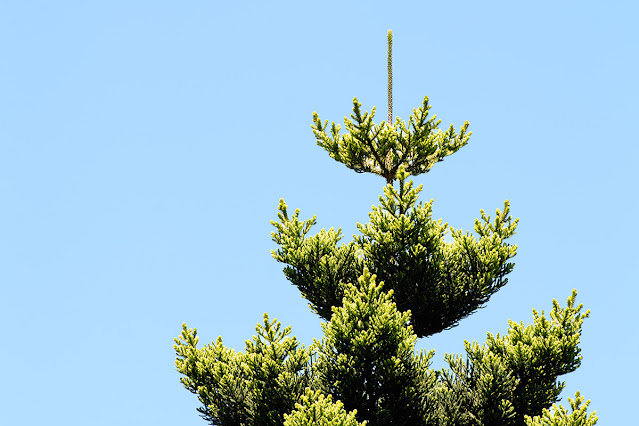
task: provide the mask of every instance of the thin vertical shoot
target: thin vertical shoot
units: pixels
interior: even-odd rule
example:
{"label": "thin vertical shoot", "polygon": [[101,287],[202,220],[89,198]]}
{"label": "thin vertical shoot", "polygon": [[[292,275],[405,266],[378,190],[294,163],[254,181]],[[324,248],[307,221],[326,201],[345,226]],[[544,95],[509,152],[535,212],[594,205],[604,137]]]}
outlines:
{"label": "thin vertical shoot", "polygon": [[388,123],[391,127],[393,124],[392,97],[392,30],[388,30],[387,36],[388,42],[388,57],[387,61],[388,77]]}

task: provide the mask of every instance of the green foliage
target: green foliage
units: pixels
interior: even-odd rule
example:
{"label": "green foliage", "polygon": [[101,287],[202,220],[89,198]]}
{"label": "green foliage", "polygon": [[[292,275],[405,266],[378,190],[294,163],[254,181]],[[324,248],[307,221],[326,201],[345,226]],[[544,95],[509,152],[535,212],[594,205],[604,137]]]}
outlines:
{"label": "green foliage", "polygon": [[323,318],[328,320],[332,314],[331,307],[341,305],[345,283],[352,283],[356,281],[362,270],[361,261],[357,253],[357,248],[354,243],[338,245],[342,237],[341,228],[336,231],[332,228],[327,231],[323,230],[311,237],[306,236],[310,229],[316,222],[316,218],[299,221],[299,208],[290,219],[284,200],[280,200],[278,217],[280,222],[271,221],[278,231],[272,233],[272,238],[280,247],[277,252],[272,252],[274,258],[290,265],[284,268],[284,273],[287,278],[298,287],[302,294],[310,303],[311,308]]}
{"label": "green foliage", "polygon": [[425,414],[422,410],[427,398],[426,392],[434,385],[434,373],[428,369],[429,361],[434,352],[415,354],[414,347],[416,338],[409,323],[409,313],[399,313],[392,299],[392,290],[387,293],[382,292],[383,283],[375,284],[375,276],[365,270],[359,281],[359,288],[352,285],[347,286],[342,307],[333,309],[334,313],[329,323],[322,324],[325,336],[321,342],[316,342],[318,357],[315,365],[319,388],[343,402],[347,410],[357,409],[359,420],[367,420],[370,426],[390,424],[405,425],[421,425]]}
{"label": "green foliage", "polygon": [[515,424],[515,410],[510,400],[516,385],[516,380],[500,359],[491,354],[487,354],[483,359],[472,362],[468,359],[464,361],[460,356],[445,355],[451,370],[441,370],[438,375],[438,384],[433,393],[435,401],[437,425],[446,426],[487,425],[508,425]]}
{"label": "green foliage", "polygon": [[376,277],[365,268],[357,286],[348,284],[342,305],[334,308],[331,320],[323,324],[324,338],[307,349],[290,336],[290,327],[283,329],[277,320],[269,321],[267,314],[243,353],[224,347],[221,338],[199,350],[197,332],[184,326],[180,338],[175,340],[176,368],[185,376],[181,380],[184,386],[198,396],[203,405],[198,411],[213,425],[280,425],[286,420],[290,424],[355,424],[364,420],[371,426],[388,424],[453,426],[484,425],[594,425],[597,419],[594,413],[588,417],[582,397],[570,402],[574,412],[570,415],[560,406],[551,414],[547,410],[556,401],[565,384],[557,378],[576,369],[581,363],[579,344],[583,320],[590,315],[581,305],[575,306],[576,290],[568,299],[563,309],[555,299],[548,318],[533,309],[533,323],[528,325],[510,321],[507,335],[489,334],[484,345],[466,342],[466,360],[458,355],[445,355],[449,368],[435,372],[428,366],[435,351],[415,353],[416,336],[410,324],[410,312],[400,312],[393,300],[393,291],[384,292],[384,283],[376,283]]}
{"label": "green foliage", "polygon": [[350,119],[344,117],[344,125],[348,133],[340,135],[341,126],[333,122],[328,130],[328,121],[322,123],[317,112],[313,113],[313,129],[318,145],[325,149],[332,158],[359,173],[370,172],[385,178],[388,184],[395,180],[400,167],[404,167],[407,172],[414,176],[427,172],[438,162],[457,151],[466,144],[472,132],[468,132],[469,123],[465,122],[457,133],[452,124],[445,132],[438,128],[442,120],[436,120],[436,116],[428,118],[430,107],[426,96],[421,107],[414,109],[407,127],[406,122],[396,117],[395,124],[383,122],[378,125],[374,124],[375,107],[369,112],[362,113],[360,104],[355,97],[353,101],[353,112]]}
{"label": "green foliage", "polygon": [[545,317],[543,310],[540,314],[533,309],[533,324],[526,325],[509,321],[508,335],[503,336],[488,334],[487,342],[484,348],[474,347],[468,353],[472,358],[480,356],[483,352],[488,351],[503,359],[508,368],[513,372],[518,381],[512,401],[519,415],[536,415],[556,401],[566,383],[556,381],[557,377],[574,371],[582,364],[579,345],[583,320],[590,315],[590,310],[582,314],[583,305],[574,306],[577,293],[574,289],[568,300],[566,308],[561,308],[556,300],[553,300],[553,307],[550,313],[550,320]]}
{"label": "green foliage", "polygon": [[565,383],[556,380],[559,376],[572,372],[581,364],[579,342],[583,320],[589,315],[589,311],[581,314],[582,305],[575,307],[576,290],[567,300],[567,308],[561,308],[555,299],[548,319],[533,309],[533,324],[527,325],[510,322],[508,333],[503,336],[488,333],[485,345],[465,342],[467,358],[464,362],[460,356],[445,355],[451,370],[439,371],[439,385],[436,393],[442,417],[449,417],[451,425],[491,424],[518,425],[523,424],[524,416],[537,416],[557,400]]}
{"label": "green foliage", "polygon": [[341,229],[322,231],[312,237],[306,236],[317,219],[299,221],[299,210],[289,219],[286,205],[281,199],[278,214],[279,222],[271,221],[277,230],[271,236],[280,248],[272,253],[275,259],[288,265],[283,269],[286,276],[310,303],[313,310],[326,320],[330,320],[332,306],[340,306],[346,284],[355,284],[363,268],[367,268],[385,283],[386,288],[394,291],[394,299],[400,311],[411,311],[414,331],[420,337],[431,335],[452,327],[486,303],[492,295],[507,283],[506,276],[515,266],[507,261],[516,254],[516,246],[507,244],[505,240],[514,234],[518,220],[510,217],[509,202],[505,202],[503,212],[498,209],[494,222],[481,210],[482,220],[476,219],[474,228],[478,237],[450,228],[454,242],[443,241],[449,225],[432,219],[432,202],[416,204],[422,186],[413,189],[413,181],[406,182],[408,175],[402,168],[398,173],[399,189],[387,184],[379,204],[369,215],[370,223],[357,226],[362,234],[347,244],[338,245],[342,237]]}
{"label": "green foliage", "polygon": [[290,327],[281,330],[281,323],[276,320],[270,322],[268,315],[264,313],[264,322],[256,327],[257,334],[252,341],[246,341],[245,353],[235,351],[224,346],[221,337],[213,344],[207,345],[201,349],[197,349],[198,338],[196,329],[188,329],[184,323],[180,339],[175,339],[176,361],[177,370],[185,376],[181,380],[184,387],[193,393],[197,394],[203,406],[198,409],[204,419],[215,425],[229,426],[234,425],[281,425],[285,414],[290,412],[299,398],[311,383],[312,377],[310,369],[310,352],[304,346],[300,346],[295,337],[288,337],[291,331]]}
{"label": "green foliage", "polygon": [[295,405],[295,410],[290,414],[285,414],[285,419],[284,426],[366,426],[366,421],[359,423],[356,419],[356,411],[352,411],[347,413],[341,401],[333,402],[331,395],[325,396],[319,391],[313,391],[307,388],[305,395],[301,396],[301,401]]}
{"label": "green foliage", "polygon": [[528,426],[593,426],[597,423],[598,419],[595,411],[588,416],[587,408],[591,401],[587,401],[582,407],[585,398],[577,391],[575,395],[575,399],[568,398],[572,411],[569,415],[566,410],[560,405],[553,404],[553,413],[544,408],[542,416],[534,417],[526,416],[525,423]]}

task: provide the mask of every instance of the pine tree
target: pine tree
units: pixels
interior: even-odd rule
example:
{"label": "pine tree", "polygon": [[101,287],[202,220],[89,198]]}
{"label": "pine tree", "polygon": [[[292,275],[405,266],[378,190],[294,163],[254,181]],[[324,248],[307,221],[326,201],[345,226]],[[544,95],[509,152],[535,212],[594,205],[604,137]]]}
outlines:
{"label": "pine tree", "polygon": [[[373,207],[368,224],[357,224],[360,234],[348,243],[341,243],[341,229],[321,230],[313,236],[309,234],[317,218],[299,220],[299,209],[289,216],[287,204],[281,199],[272,239],[279,247],[271,255],[285,265],[284,274],[323,320],[324,337],[306,349],[276,320],[270,321],[267,313],[243,352],[224,347],[222,339],[198,349],[197,331],[184,325],[180,338],[175,339],[176,363],[183,385],[201,400],[201,416],[214,425],[545,425],[595,425],[597,416],[586,412],[588,404],[578,392],[570,413],[555,404],[565,384],[557,378],[577,369],[581,362],[579,343],[583,321],[590,313],[575,305],[575,290],[562,308],[555,299],[548,318],[534,310],[532,324],[510,322],[507,335],[488,334],[485,344],[465,342],[465,355],[444,355],[449,367],[436,372],[429,365],[434,352],[415,352],[415,340],[451,328],[489,301],[491,296],[506,284],[517,248],[506,241],[516,232],[518,220],[511,217],[508,200],[492,219],[480,209],[481,219],[475,219],[473,233],[453,229],[432,217],[432,202],[418,202],[421,187],[408,178],[424,173],[469,142],[468,121],[457,132],[452,125],[444,132],[435,117],[429,117],[428,97],[407,123],[392,116],[392,32],[388,32],[388,122],[373,124],[375,109],[363,113],[357,98],[353,102],[353,114],[345,122],[346,134],[340,135],[340,125],[329,126],[314,112],[312,128],[318,143],[332,158],[359,173],[372,172],[387,180],[378,207]],[[444,241],[444,235],[450,231],[453,242]]]}

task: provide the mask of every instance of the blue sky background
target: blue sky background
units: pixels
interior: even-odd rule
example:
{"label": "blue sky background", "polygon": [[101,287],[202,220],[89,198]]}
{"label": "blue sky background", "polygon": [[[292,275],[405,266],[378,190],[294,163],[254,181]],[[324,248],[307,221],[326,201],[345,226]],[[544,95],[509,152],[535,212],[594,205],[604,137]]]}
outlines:
{"label": "blue sky background", "polygon": [[182,388],[174,364],[173,340],[184,322],[199,329],[202,344],[222,335],[227,345],[241,350],[265,311],[285,323],[306,345],[321,334],[320,323],[271,257],[271,223],[281,196],[305,218],[318,215],[318,229],[341,226],[348,240],[379,198],[384,182],[380,177],[356,174],[330,159],[316,144],[310,127],[313,110],[324,119],[342,122],[357,96],[366,110],[377,105],[379,121],[386,119],[386,30],[394,31],[394,114],[406,119],[427,94],[444,127],[469,120],[473,133],[469,145],[415,181],[424,184],[423,199],[435,198],[434,214],[456,228],[470,229],[481,208],[493,213],[508,198],[521,224],[513,240],[519,247],[510,281],[485,307],[452,330],[419,341],[418,348],[436,348],[435,366],[441,368],[444,352],[462,352],[464,339],[484,341],[486,332],[505,332],[508,319],[530,322],[532,308],[549,310],[553,297],[563,304],[574,287],[591,315],[584,325],[582,368],[566,377],[565,398],[580,390],[598,411],[601,426],[627,423],[638,397],[636,309],[637,291],[637,107],[639,67],[635,2],[544,1],[528,2],[391,2],[27,1],[0,2],[0,293],[3,348],[1,352],[0,425],[206,424],[197,416],[198,399]]}

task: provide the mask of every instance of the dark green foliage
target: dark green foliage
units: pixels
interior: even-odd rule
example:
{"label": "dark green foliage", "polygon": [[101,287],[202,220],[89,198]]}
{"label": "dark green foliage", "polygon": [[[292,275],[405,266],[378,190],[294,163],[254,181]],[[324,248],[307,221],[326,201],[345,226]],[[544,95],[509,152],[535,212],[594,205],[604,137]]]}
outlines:
{"label": "dark green foliage", "polygon": [[507,425],[514,424],[515,412],[510,400],[516,384],[515,379],[498,358],[491,354],[478,362],[470,362],[470,360],[463,360],[458,356],[445,355],[451,369],[439,371],[438,385],[434,391],[434,397],[436,401],[438,425],[444,426],[487,425]]}
{"label": "dark green foliage", "polygon": [[291,412],[296,402],[311,383],[310,353],[304,346],[300,346],[295,337],[289,337],[290,327],[283,329],[277,320],[270,321],[265,313],[263,324],[258,324],[256,328],[257,334],[252,341],[246,341],[245,353],[237,352],[224,346],[221,337],[214,343],[198,349],[197,331],[189,329],[184,324],[180,338],[175,340],[175,348],[177,355],[176,364],[177,370],[185,376],[180,380],[188,390],[197,395],[204,406],[198,409],[204,419],[215,425],[229,426],[242,425],[281,425],[284,420],[284,414]]}
{"label": "dark green foliage", "polygon": [[363,268],[367,268],[385,283],[386,289],[394,291],[394,299],[400,311],[412,311],[412,327],[419,337],[427,336],[451,327],[486,303],[494,293],[507,283],[506,275],[513,269],[513,264],[507,261],[516,254],[516,246],[507,244],[505,240],[514,234],[518,220],[513,220],[509,212],[509,202],[505,203],[503,211],[498,210],[494,222],[481,211],[482,220],[474,220],[476,236],[451,229],[454,242],[443,241],[449,225],[432,219],[432,200],[428,203],[416,203],[422,187],[414,188],[412,181],[406,182],[407,174],[403,169],[398,172],[399,188],[387,184],[378,207],[373,207],[368,225],[357,224],[361,234],[348,244],[337,245],[342,237],[341,230],[323,230],[311,237],[306,236],[316,219],[299,221],[299,210],[289,219],[286,204],[280,202],[279,222],[271,221],[278,231],[272,233],[272,238],[281,247],[272,253],[275,259],[288,265],[284,270],[288,279],[298,287],[313,309],[325,320],[330,320],[332,306],[340,306],[346,284],[355,284]]}
{"label": "dark green foliage", "polygon": [[346,410],[357,410],[358,420],[367,420],[370,426],[391,424],[398,425],[424,425],[425,414],[422,410],[426,401],[428,392],[434,383],[434,373],[427,367],[434,352],[415,354],[414,346],[416,339],[409,324],[409,313],[399,313],[392,301],[392,290],[387,293],[382,292],[383,283],[376,284],[374,276],[365,269],[357,287],[351,285],[347,287],[342,307],[333,309],[334,313],[330,321],[323,326],[325,336],[321,342],[316,342],[318,357],[316,364],[318,386],[326,393],[343,402]]}

